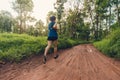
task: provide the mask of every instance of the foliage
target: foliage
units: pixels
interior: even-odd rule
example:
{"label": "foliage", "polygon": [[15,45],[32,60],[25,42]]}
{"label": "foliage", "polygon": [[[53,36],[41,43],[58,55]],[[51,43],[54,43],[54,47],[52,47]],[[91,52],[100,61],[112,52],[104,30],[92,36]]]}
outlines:
{"label": "foliage", "polygon": [[33,8],[33,1],[31,0],[15,0],[13,3],[13,7],[12,7],[14,10],[15,11],[19,14],[18,15],[16,19],[19,27],[20,33],[26,32],[25,31],[27,24],[25,23],[29,20],[31,20],[30,12],[32,12]]}
{"label": "foliage", "polygon": [[64,3],[68,2],[66,1],[68,0],[57,0],[55,4],[54,3],[54,8],[55,8],[57,12],[56,11],[57,23],[59,24],[59,28],[60,34],[62,34],[62,30],[61,25],[62,15],[64,11]]}
{"label": "foliage", "polygon": [[63,32],[67,32],[68,35],[72,38],[79,38],[83,40],[88,40],[89,39],[90,29],[89,23],[85,23],[83,17],[85,16],[84,12],[80,12],[78,8],[74,9],[76,10],[71,10],[69,11],[69,15],[67,17],[66,23],[67,21],[66,25],[69,27],[66,27],[66,31]]}
{"label": "foliage", "polygon": [[119,24],[117,21],[116,23],[110,26],[110,30],[113,31],[118,29],[120,27],[118,26]]}
{"label": "foliage", "polygon": [[41,36],[45,34],[45,28],[44,23],[40,20],[36,22],[35,27],[36,28],[35,31],[35,36],[41,35]]}
{"label": "foliage", "polygon": [[[66,9],[73,10],[74,14],[76,11],[74,10],[79,9],[79,11],[85,15],[85,16],[82,17],[84,22],[87,21],[89,24],[90,22],[89,28],[91,29],[90,33],[93,39],[96,40],[101,40],[103,37],[104,35],[105,37],[107,32],[107,36],[108,34],[110,30],[109,30],[111,25],[115,23],[116,22],[120,23],[119,20],[120,22],[119,16],[120,12],[119,14],[119,6],[118,6],[120,1],[118,0],[83,0],[85,1],[81,0],[68,0],[69,2],[68,4],[70,8],[68,8]],[[104,31],[106,31],[106,32],[105,34]],[[78,18],[80,18],[79,15]],[[71,20],[73,19],[71,18],[70,18]],[[80,24],[82,22],[81,20]],[[73,24],[73,22],[70,23]],[[68,13],[67,11],[66,13]],[[76,17],[75,19],[77,19]],[[68,20],[67,21],[68,23]]]}
{"label": "foliage", "polygon": [[118,35],[120,32],[120,27],[119,29],[114,31],[106,38],[101,41],[97,42],[94,43],[95,46],[101,51],[109,56],[114,57],[120,59],[120,36]]}
{"label": "foliage", "polygon": [[7,11],[2,10],[1,12],[0,10],[0,32],[11,32],[12,30],[13,19],[11,13]]}
{"label": "foliage", "polygon": [[43,46],[44,48],[46,44],[45,44],[46,42],[45,37],[35,37],[29,36],[25,34],[20,35],[16,34],[9,34],[5,33],[7,34],[0,34],[0,39],[1,37],[0,44],[0,52],[1,50],[0,56],[2,56],[1,59],[7,61],[18,61],[25,57],[28,57],[32,54],[38,54],[39,52],[43,52]]}
{"label": "foliage", "polygon": [[[5,61],[12,62],[16,61],[14,62],[17,62],[21,60],[30,57],[28,56],[34,55],[43,54],[45,48],[47,44],[46,45],[47,41],[46,37],[37,37],[29,36],[25,34],[17,35],[19,34],[14,34],[2,33],[4,34],[0,34],[0,60]],[[78,40],[74,40],[70,39],[62,38],[60,39],[59,40],[58,49],[62,49],[69,48],[75,45],[82,43],[87,43],[85,42],[80,41]]]}

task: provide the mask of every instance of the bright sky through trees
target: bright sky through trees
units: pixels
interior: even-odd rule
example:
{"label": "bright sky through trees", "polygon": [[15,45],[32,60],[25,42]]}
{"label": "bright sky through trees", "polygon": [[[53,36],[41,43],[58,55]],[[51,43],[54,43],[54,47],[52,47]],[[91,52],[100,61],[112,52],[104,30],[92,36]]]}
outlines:
{"label": "bright sky through trees", "polygon": [[[40,18],[45,24],[46,20],[46,16],[49,11],[54,11],[54,5],[53,4],[57,1],[55,0],[33,0],[34,4],[34,7],[32,16],[36,17],[35,18],[39,20]],[[11,2],[15,1],[13,0],[1,0],[0,3],[0,10],[4,10],[9,11],[14,17],[16,14],[12,8],[12,3]]]}

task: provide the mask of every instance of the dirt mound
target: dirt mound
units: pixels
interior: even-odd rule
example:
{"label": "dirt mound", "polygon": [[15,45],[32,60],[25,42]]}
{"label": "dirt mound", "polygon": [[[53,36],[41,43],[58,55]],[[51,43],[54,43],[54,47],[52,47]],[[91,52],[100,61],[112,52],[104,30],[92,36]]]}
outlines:
{"label": "dirt mound", "polygon": [[117,62],[105,56],[98,51],[93,45],[89,44],[83,44],[85,45],[81,45],[73,47],[73,48],[62,51],[59,51],[60,56],[59,57],[59,58],[55,60],[52,55],[48,55],[48,59],[46,64],[43,64],[42,61],[42,57],[40,56],[35,57],[24,62],[19,64],[11,64],[1,65],[0,68],[0,80],[120,80],[120,63],[118,60]]}

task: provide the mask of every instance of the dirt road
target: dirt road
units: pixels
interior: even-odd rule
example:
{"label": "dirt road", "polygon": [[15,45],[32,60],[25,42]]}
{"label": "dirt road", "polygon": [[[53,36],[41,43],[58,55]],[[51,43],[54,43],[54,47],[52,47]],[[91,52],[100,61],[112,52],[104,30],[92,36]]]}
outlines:
{"label": "dirt road", "polygon": [[22,63],[18,64],[14,64],[10,65],[11,64],[1,65],[0,68],[0,80],[120,80],[120,63],[119,61],[117,62],[105,56],[96,49],[93,45],[89,44],[85,44],[83,45],[75,46],[75,47],[68,49],[60,51],[59,52],[60,55],[58,59],[57,60],[53,59],[53,56],[51,55],[48,56],[48,60],[46,64],[42,64],[42,57],[39,56],[28,60]]}

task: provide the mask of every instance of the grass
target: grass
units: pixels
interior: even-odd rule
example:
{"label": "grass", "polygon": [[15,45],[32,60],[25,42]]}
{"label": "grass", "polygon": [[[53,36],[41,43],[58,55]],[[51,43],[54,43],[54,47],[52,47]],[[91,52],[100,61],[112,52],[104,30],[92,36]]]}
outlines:
{"label": "grass", "polygon": [[104,39],[102,41],[96,42],[94,44],[100,51],[109,56],[117,59],[120,59],[120,39],[119,32],[120,34],[120,29],[114,31]]}
{"label": "grass", "polygon": [[[29,56],[34,55],[43,54],[45,48],[47,44],[47,37],[38,37],[30,36],[26,34],[15,34],[1,33],[0,36],[0,61],[9,62],[18,62],[29,57]],[[68,39],[61,38],[63,39],[59,39],[58,49],[61,50],[59,49],[64,49],[69,48],[78,44],[84,43],[88,43],[85,41],[83,43],[83,41]]]}

